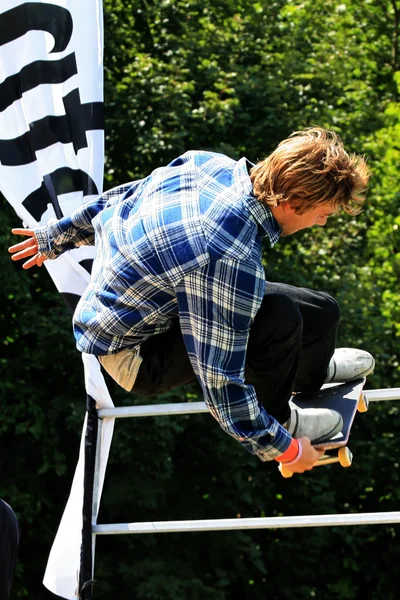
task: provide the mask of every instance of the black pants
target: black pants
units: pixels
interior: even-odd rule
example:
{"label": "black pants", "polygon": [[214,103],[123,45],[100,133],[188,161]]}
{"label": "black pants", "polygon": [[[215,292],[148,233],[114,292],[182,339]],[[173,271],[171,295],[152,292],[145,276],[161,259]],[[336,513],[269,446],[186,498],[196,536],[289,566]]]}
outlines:
{"label": "black pants", "polygon": [[[336,338],[340,317],[340,310],[338,304],[329,294],[278,283],[268,283],[265,296],[251,328],[246,356],[245,373],[246,381],[255,387],[257,397],[269,413],[282,423],[288,419],[290,414],[288,402],[293,391],[312,391],[320,389],[325,377],[329,362],[335,350]],[[183,384],[193,382],[196,378],[187,355],[178,320],[171,329],[144,342],[141,346],[142,363],[132,392],[142,395],[155,395]]]}
{"label": "black pants", "polygon": [[17,519],[11,507],[2,500],[0,500],[0,596],[1,600],[8,600],[10,589],[16,563],[19,537],[19,529]]}

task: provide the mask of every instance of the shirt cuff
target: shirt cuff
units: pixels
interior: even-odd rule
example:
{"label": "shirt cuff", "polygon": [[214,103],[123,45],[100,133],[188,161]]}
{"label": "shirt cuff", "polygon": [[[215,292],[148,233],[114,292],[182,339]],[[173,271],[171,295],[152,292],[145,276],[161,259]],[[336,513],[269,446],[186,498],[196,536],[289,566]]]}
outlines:
{"label": "shirt cuff", "polygon": [[291,443],[289,447],[282,455],[278,456],[275,460],[282,463],[290,463],[296,459],[298,455],[300,450],[300,446],[298,440],[294,438],[293,437]]}
{"label": "shirt cuff", "polygon": [[[247,450],[258,457],[261,461],[265,462],[274,460],[279,457],[288,450],[292,442],[292,437],[283,426],[276,422],[276,428],[273,434],[266,435],[256,441],[246,440],[246,445],[244,444]],[[248,448],[249,443],[251,444],[252,448]]]}
{"label": "shirt cuff", "polygon": [[64,248],[54,245],[54,241],[59,234],[58,222],[55,218],[51,218],[46,225],[34,229],[34,233],[38,244],[38,248],[40,253],[50,259],[55,259],[68,247],[64,244]]}
{"label": "shirt cuff", "polygon": [[47,257],[51,253],[51,249],[47,226],[43,226],[34,230],[35,237],[38,245],[39,252]]}

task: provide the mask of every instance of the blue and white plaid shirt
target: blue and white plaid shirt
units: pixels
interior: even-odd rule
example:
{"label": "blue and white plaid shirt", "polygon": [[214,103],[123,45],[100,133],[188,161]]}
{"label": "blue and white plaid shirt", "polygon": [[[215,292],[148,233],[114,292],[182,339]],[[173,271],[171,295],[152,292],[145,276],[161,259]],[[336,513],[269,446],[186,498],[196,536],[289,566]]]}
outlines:
{"label": "blue and white plaid shirt", "polygon": [[263,299],[266,284],[262,259],[262,238],[267,237],[272,245],[278,241],[280,230],[270,210],[255,198],[247,168],[252,165],[244,158],[237,161],[216,153],[190,151],[163,168],[156,169],[149,177],[112,189],[54,224],[36,230],[40,252],[53,259],[66,250],[84,244],[96,244],[97,250],[89,286],[79,302],[74,317],[74,332],[79,351],[97,355],[113,354],[124,348],[137,346],[145,339],[168,329],[178,316],[191,363],[202,388],[207,406],[224,430],[262,460],[270,460],[283,453],[290,445],[291,435],[259,404],[253,387],[245,382],[245,356],[250,327]]}

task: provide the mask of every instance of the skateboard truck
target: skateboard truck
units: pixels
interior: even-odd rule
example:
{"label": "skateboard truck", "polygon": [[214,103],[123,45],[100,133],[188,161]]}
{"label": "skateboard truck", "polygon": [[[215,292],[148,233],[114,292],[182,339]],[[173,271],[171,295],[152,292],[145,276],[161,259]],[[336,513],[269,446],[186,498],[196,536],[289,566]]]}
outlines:
{"label": "skateboard truck", "polygon": [[[339,462],[341,466],[345,468],[350,467],[352,463],[353,455],[350,449],[346,446],[338,448],[337,454],[324,453],[318,460],[314,467],[337,463]],[[287,470],[281,462],[279,468],[281,474],[284,478],[288,478],[293,477],[294,473],[288,469]]]}

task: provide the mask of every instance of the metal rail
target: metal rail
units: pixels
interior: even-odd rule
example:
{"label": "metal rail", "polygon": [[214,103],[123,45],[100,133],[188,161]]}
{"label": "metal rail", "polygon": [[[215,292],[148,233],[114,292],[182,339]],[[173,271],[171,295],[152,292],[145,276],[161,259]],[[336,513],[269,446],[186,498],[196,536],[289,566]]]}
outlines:
{"label": "metal rail", "polygon": [[[189,402],[185,403],[162,404],[152,405],[143,405],[118,407],[107,409],[98,409],[98,418],[104,418],[108,417],[117,418],[141,417],[175,415],[184,414],[198,414],[208,412],[205,402]],[[396,388],[369,390],[363,392],[369,401],[383,401],[400,400],[400,387]]]}
{"label": "metal rail", "polygon": [[186,402],[182,403],[164,404],[128,406],[105,409],[99,409],[97,412],[99,418],[111,417],[114,418],[140,417],[173,415],[186,414],[196,414],[209,412],[208,411],[204,402]]}
{"label": "metal rail", "polygon": [[[390,524],[400,523],[400,511],[371,513],[316,515],[274,517],[258,518],[238,518],[207,520],[170,521],[125,523],[113,524],[97,524],[94,516],[92,522],[93,546],[93,565],[94,559],[95,536],[100,535],[165,533],[218,531],[225,530],[270,529],[313,527]],[[110,418],[143,417],[188,414],[198,414],[208,412],[205,402],[189,402],[183,403],[129,406],[97,410],[99,419]],[[367,390],[363,392],[369,401],[400,400],[400,388]],[[95,487],[97,492],[96,482],[98,478],[99,461],[97,456],[95,471]],[[97,505],[94,505],[93,515],[97,515]],[[102,443],[99,437],[98,444]]]}
{"label": "metal rail", "polygon": [[381,389],[369,390],[364,390],[364,394],[369,401],[385,401],[400,400],[400,388],[398,387],[396,388]]}
{"label": "metal rail", "polygon": [[95,525],[92,532],[98,535],[166,533],[191,532],[231,530],[262,529],[273,529],[307,527],[338,526],[386,524],[400,523],[400,512],[341,514],[296,516],[255,518],[241,518],[206,520],[170,521],[128,523]]}

